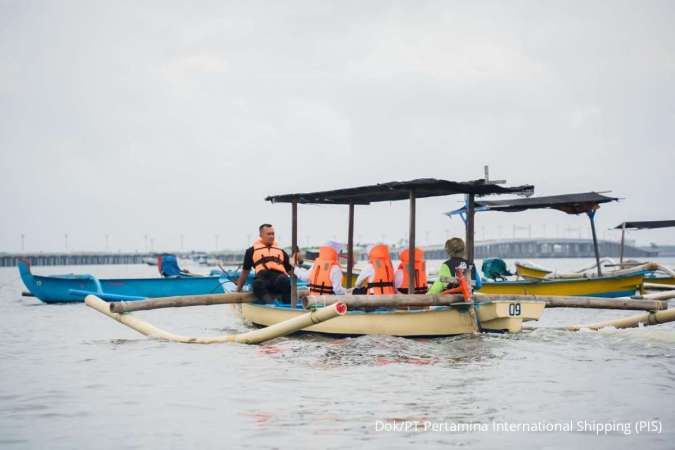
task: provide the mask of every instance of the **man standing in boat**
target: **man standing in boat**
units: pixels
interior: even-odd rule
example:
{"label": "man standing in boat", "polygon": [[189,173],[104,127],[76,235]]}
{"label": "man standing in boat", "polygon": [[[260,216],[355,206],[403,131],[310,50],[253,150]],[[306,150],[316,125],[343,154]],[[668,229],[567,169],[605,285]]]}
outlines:
{"label": "man standing in boat", "polygon": [[257,298],[270,303],[277,296],[284,302],[290,302],[291,287],[289,274],[293,272],[293,265],[287,253],[279,247],[275,239],[275,232],[272,225],[266,223],[259,226],[259,237],[246,251],[241,273],[237,283],[237,291],[241,291],[246,280],[252,268],[255,270],[255,279],[252,284],[252,291]]}

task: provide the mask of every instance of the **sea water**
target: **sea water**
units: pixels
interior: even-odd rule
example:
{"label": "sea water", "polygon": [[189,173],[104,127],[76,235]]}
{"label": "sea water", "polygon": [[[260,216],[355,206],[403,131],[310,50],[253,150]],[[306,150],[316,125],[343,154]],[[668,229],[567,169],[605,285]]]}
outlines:
{"label": "sea water", "polygon": [[[592,322],[631,315],[637,312],[572,309],[549,309],[533,329],[517,334],[487,334],[430,339],[372,336],[338,339],[312,335],[283,337],[258,346],[234,344],[188,345],[148,339],[81,304],[50,305],[19,295],[24,288],[14,268],[0,268],[0,448],[7,449],[258,448],[404,448],[414,444],[424,448],[448,447],[507,448],[512,446],[613,448],[672,448],[675,433],[675,324],[635,329],[571,332],[552,329],[557,326]],[[203,336],[243,332],[250,329],[229,305],[138,312],[134,313],[160,327],[182,335]],[[130,266],[33,267],[35,274],[92,273],[101,277],[155,277],[156,267]],[[588,266],[593,260],[536,260],[559,271]]]}

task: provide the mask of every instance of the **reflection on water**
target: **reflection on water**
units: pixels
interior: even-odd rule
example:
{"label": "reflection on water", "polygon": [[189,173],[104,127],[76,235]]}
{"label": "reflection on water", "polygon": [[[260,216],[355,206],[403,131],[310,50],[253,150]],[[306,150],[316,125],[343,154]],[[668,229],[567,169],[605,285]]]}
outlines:
{"label": "reflection on water", "polygon": [[[336,339],[311,334],[278,339],[257,347],[234,344],[199,346],[149,340],[81,305],[44,305],[31,298],[20,298],[21,287],[14,270],[0,270],[0,327],[0,447],[5,448],[235,448],[340,448],[371,447],[398,448],[413,444],[428,447],[455,446],[501,447],[514,445],[555,448],[583,445],[598,448],[637,445],[652,448],[670,448],[674,430],[675,329],[673,325],[637,329],[571,333],[553,328],[561,325],[593,322],[635,313],[628,312],[555,309],[547,312],[536,327],[518,334],[482,334],[433,339],[408,339],[378,335]],[[487,424],[507,422],[632,421],[655,419],[664,424],[664,434],[625,435],[617,432],[602,437],[588,432],[523,433],[420,431],[428,424]],[[246,325],[225,305],[137,313],[158,326],[180,334],[209,335],[246,331]],[[100,275],[147,274],[145,266],[94,267]],[[76,268],[48,268],[57,272],[80,271]],[[399,427],[396,431],[386,431],[384,426]]]}

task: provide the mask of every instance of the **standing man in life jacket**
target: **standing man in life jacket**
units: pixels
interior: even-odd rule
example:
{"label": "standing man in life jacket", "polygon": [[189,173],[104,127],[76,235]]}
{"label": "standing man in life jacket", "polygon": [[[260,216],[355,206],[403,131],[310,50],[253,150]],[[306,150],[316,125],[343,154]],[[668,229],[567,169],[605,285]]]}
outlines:
{"label": "standing man in life jacket", "polygon": [[[414,293],[419,294],[425,294],[428,289],[426,271],[426,263],[424,257],[424,251],[421,249],[416,247],[414,264],[415,276]],[[394,283],[397,290],[402,293],[408,293],[409,279],[409,273],[408,269],[409,259],[409,249],[407,248],[400,251],[400,263],[395,273],[395,278]]]}
{"label": "standing man in life jacket", "polygon": [[359,294],[365,289],[367,294],[372,295],[395,294],[394,281],[394,272],[389,253],[388,245],[383,244],[376,244],[368,251],[369,263],[360,273],[356,281],[353,294]]}
{"label": "standing man in life jacket", "polygon": [[308,282],[309,292],[309,296],[330,295],[341,295],[347,292],[342,285],[343,272],[339,262],[339,258],[338,249],[331,245],[325,245],[320,247],[318,257],[309,270],[299,269],[295,272],[299,279]]}
{"label": "standing man in life jacket", "polygon": [[237,291],[241,292],[244,282],[249,274],[251,269],[255,269],[255,279],[252,285],[252,290],[256,298],[269,302],[279,296],[283,302],[290,302],[290,296],[291,288],[289,274],[293,272],[294,265],[286,252],[280,248],[275,239],[275,232],[272,224],[262,224],[259,228],[259,238],[246,251],[241,273],[237,283]]}
{"label": "standing man in life jacket", "polygon": [[[447,289],[453,288],[458,286],[456,275],[456,269],[461,266],[468,268],[469,264],[465,256],[465,246],[464,241],[460,238],[455,237],[446,241],[445,245],[445,249],[449,259],[442,264],[439,269],[439,277],[433,284],[427,294],[436,295]],[[471,266],[471,271],[470,284],[479,290],[481,285],[480,278],[477,273],[475,266]]]}

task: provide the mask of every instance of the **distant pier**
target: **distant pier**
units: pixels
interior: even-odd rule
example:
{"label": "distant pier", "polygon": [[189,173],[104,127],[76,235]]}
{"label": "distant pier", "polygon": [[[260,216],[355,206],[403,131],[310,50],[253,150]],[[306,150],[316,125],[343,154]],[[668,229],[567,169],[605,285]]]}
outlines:
{"label": "distant pier", "polygon": [[[515,239],[479,241],[475,245],[475,258],[480,259],[493,257],[506,258],[589,258],[594,257],[593,244],[591,239],[550,239]],[[21,260],[27,260],[34,266],[121,264],[140,264],[156,260],[157,253],[47,253],[25,254],[0,254],[0,267],[13,267]],[[177,253],[180,257],[205,263],[219,261],[227,265],[237,265],[243,263],[244,249],[240,250],[211,252],[189,252]],[[670,256],[673,252],[672,246],[664,246],[664,255],[659,251],[660,247],[642,248],[626,245],[624,253],[624,257],[641,257]],[[618,242],[600,240],[599,245],[600,256],[619,258],[620,246]],[[442,245],[424,247],[426,259],[446,259],[447,255]],[[364,248],[359,247],[355,256],[356,261],[368,259]],[[399,248],[392,247],[392,259],[398,259]]]}
{"label": "distant pier", "polygon": [[4,254],[0,253],[0,267],[9,267],[16,266],[20,260],[28,261],[31,265],[40,266],[83,265],[99,265],[104,264],[108,265],[123,264],[142,264],[146,258],[155,259],[157,257],[151,254],[129,253],[47,253],[25,254]]}

